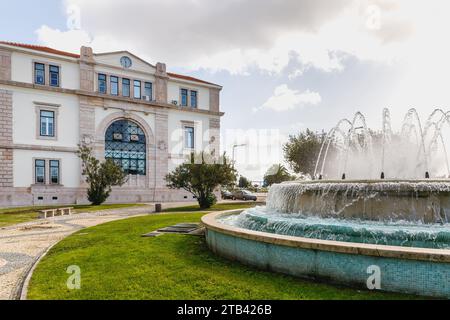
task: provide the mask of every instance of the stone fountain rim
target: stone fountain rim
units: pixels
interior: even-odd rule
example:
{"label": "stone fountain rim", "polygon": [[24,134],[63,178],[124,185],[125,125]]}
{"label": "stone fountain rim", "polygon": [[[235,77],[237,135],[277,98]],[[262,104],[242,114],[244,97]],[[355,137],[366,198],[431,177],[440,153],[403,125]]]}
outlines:
{"label": "stone fountain rim", "polygon": [[337,179],[332,179],[328,180],[322,179],[324,180],[301,180],[287,181],[280,183],[281,185],[292,184],[332,184],[330,183],[337,184],[381,184],[386,183],[395,184],[393,183],[402,184],[406,184],[404,183],[413,184],[446,184],[450,185],[450,179],[351,179],[347,180]]}
{"label": "stone fountain rim", "polygon": [[354,190],[367,191],[395,193],[401,191],[401,192],[414,193],[418,192],[423,193],[443,193],[447,194],[450,193],[450,179],[434,180],[399,180],[401,179],[383,180],[307,180],[287,181],[277,185],[273,185],[274,188],[281,187],[302,187],[303,192],[326,191],[333,190],[339,192],[346,192],[350,189]]}
{"label": "stone fountain rim", "polygon": [[450,250],[446,249],[436,249],[412,247],[406,247],[344,242],[329,240],[314,239],[274,234],[258,231],[250,230],[224,224],[218,221],[219,218],[232,215],[237,215],[244,210],[229,210],[227,211],[217,212],[208,214],[202,217],[202,223],[205,225],[206,229],[236,237],[275,245],[293,247],[301,249],[316,250],[347,254],[364,255],[397,259],[416,260],[443,263],[450,263]]}

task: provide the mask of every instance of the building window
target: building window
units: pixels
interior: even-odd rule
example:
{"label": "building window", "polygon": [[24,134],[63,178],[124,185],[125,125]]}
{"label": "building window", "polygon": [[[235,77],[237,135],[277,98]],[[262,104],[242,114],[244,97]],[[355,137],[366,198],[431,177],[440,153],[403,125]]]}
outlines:
{"label": "building window", "polygon": [[110,125],[105,134],[105,159],[111,159],[123,169],[126,174],[135,175],[146,175],[146,137],[144,131],[134,122],[127,120],[118,120]]}
{"label": "building window", "polygon": [[35,183],[38,184],[45,184],[45,160],[35,160]]}
{"label": "building window", "polygon": [[51,160],[49,161],[50,175],[50,183],[53,184],[59,184],[60,182],[60,164],[59,160]]}
{"label": "building window", "polygon": [[44,85],[45,85],[45,65],[41,63],[35,63],[35,84]]}
{"label": "building window", "polygon": [[106,94],[107,92],[107,78],[105,74],[98,74],[98,89],[99,93]]}
{"label": "building window", "polygon": [[186,89],[181,89],[181,106],[188,106],[188,90]]}
{"label": "building window", "polygon": [[118,96],[119,90],[118,84],[119,80],[118,77],[114,76],[111,76],[110,78],[110,82],[111,94],[114,95]]}
{"label": "building window", "polygon": [[190,91],[190,104],[192,108],[197,108],[197,103],[198,105],[197,98],[197,91]]}
{"label": "building window", "polygon": [[145,85],[144,95],[149,97],[150,102],[152,99],[153,101],[152,94],[152,83],[148,82],[146,82]]}
{"label": "building window", "polygon": [[139,99],[141,99],[141,81],[137,80],[135,80],[134,83],[134,98]]}
{"label": "building window", "polygon": [[50,86],[59,87],[60,85],[60,68],[57,66],[50,65],[49,67],[50,73]]}
{"label": "building window", "polygon": [[130,97],[130,81],[131,80],[123,78],[125,79],[122,79],[122,95],[125,97]]}
{"label": "building window", "polygon": [[40,136],[47,137],[54,137],[55,135],[55,113],[52,111],[41,110],[40,113]]}
{"label": "building window", "polygon": [[194,139],[194,127],[185,126],[185,148],[188,149],[193,149],[195,148]]}

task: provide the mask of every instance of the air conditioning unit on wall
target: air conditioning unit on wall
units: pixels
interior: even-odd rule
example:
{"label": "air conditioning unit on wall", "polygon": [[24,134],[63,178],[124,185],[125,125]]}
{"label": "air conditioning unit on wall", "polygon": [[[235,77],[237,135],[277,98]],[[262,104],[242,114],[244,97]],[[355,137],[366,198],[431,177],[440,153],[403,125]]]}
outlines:
{"label": "air conditioning unit on wall", "polygon": [[171,103],[176,106],[178,105],[178,101],[176,100],[172,100]]}
{"label": "air conditioning unit on wall", "polygon": [[151,97],[146,95],[145,95],[141,97],[143,98],[142,99],[145,101],[151,102],[149,101],[151,101]]}

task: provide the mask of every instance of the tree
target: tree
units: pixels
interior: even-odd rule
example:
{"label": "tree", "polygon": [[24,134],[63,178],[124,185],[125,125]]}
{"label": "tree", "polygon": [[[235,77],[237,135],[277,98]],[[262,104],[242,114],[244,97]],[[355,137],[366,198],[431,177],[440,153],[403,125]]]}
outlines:
{"label": "tree", "polygon": [[264,186],[270,186],[273,184],[280,183],[285,181],[289,181],[294,179],[294,177],[290,175],[287,169],[281,164],[275,164],[270,167],[267,171],[264,177]]}
{"label": "tree", "polygon": [[251,181],[246,178],[247,177],[241,176],[240,176],[238,184],[239,188],[247,188],[251,187]]}
{"label": "tree", "polygon": [[318,134],[306,128],[306,131],[301,133],[296,136],[290,135],[287,143],[283,147],[284,155],[285,159],[294,172],[306,174],[313,176],[320,149],[325,138],[325,133]]}
{"label": "tree", "polygon": [[217,200],[214,191],[218,186],[230,187],[234,185],[236,180],[236,171],[228,160],[225,155],[215,162],[210,160],[208,156],[204,153],[196,154],[192,153],[189,162],[184,163],[179,166],[171,173],[166,176],[167,186],[172,189],[184,189],[196,197],[201,209],[209,209]]}
{"label": "tree", "polygon": [[82,173],[85,177],[86,181],[89,185],[87,192],[88,200],[94,205],[99,205],[105,202],[110,194],[112,186],[122,186],[126,181],[126,175],[120,166],[114,163],[111,159],[101,162],[92,155],[92,149],[85,145],[79,145],[78,155],[81,159],[83,168]]}

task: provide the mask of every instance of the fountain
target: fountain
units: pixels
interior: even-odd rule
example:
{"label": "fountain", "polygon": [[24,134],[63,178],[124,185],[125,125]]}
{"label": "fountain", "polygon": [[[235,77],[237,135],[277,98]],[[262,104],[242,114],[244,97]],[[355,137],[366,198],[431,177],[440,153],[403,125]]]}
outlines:
{"label": "fountain", "polygon": [[213,251],[224,256],[263,268],[303,277],[324,278],[336,282],[370,288],[367,274],[375,265],[381,272],[382,290],[450,298],[450,168],[447,149],[450,138],[450,113],[438,108],[432,112],[423,125],[417,111],[413,108],[407,112],[398,132],[394,132],[389,109],[383,109],[381,131],[370,130],[363,114],[357,111],[353,119],[343,119],[325,135],[318,156],[313,176],[310,180],[287,182],[270,187],[266,207],[258,207],[239,212],[216,213],[203,217],[207,230],[207,242]]}

